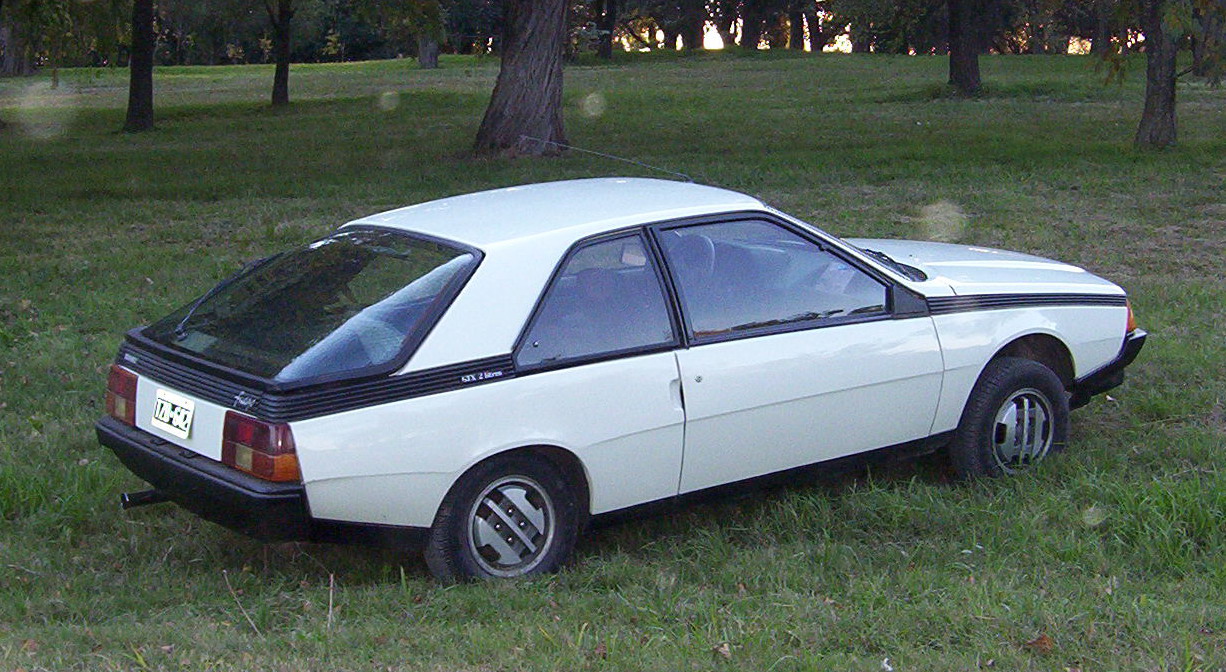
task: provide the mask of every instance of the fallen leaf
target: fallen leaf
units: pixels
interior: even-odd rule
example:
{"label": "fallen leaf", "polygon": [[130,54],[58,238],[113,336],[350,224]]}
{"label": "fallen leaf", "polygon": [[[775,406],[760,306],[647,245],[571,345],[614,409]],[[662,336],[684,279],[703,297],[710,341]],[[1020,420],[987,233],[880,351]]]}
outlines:
{"label": "fallen leaf", "polygon": [[726,659],[730,659],[732,654],[731,648],[729,642],[723,642],[712,648],[713,652],[721,656]]}
{"label": "fallen leaf", "polygon": [[31,653],[37,652],[39,648],[39,645],[37,641],[33,639],[27,639],[22,641],[21,648],[24,651]]}
{"label": "fallen leaf", "polygon": [[174,645],[163,645],[159,647],[162,652],[167,653],[171,653],[174,649]]}
{"label": "fallen leaf", "polygon": [[1054,647],[1054,643],[1052,639],[1044,633],[1034,639],[1026,642],[1025,646],[1037,652],[1044,654],[1050,653]]}
{"label": "fallen leaf", "polygon": [[606,645],[602,642],[598,642],[594,648],[592,652],[592,656],[598,658],[603,659],[607,659],[608,655],[608,651]]}

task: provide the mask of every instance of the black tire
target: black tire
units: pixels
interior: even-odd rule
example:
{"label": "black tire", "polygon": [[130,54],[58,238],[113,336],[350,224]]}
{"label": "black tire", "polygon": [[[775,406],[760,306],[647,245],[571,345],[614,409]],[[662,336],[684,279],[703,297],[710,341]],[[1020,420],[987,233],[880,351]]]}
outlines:
{"label": "black tire", "polygon": [[1067,439],[1069,418],[1069,398],[1059,377],[1051,369],[1036,361],[1014,357],[1001,357],[990,361],[972,390],[949,450],[951,461],[959,476],[964,478],[995,477],[1012,474],[1040,461],[1052,453],[1062,450]]}
{"label": "black tire", "polygon": [[426,563],[437,579],[449,583],[470,579],[515,578],[553,572],[569,560],[577,538],[581,516],[574,492],[558,469],[546,458],[528,452],[493,457],[474,467],[455,484],[442,503],[432,526],[425,552]]}

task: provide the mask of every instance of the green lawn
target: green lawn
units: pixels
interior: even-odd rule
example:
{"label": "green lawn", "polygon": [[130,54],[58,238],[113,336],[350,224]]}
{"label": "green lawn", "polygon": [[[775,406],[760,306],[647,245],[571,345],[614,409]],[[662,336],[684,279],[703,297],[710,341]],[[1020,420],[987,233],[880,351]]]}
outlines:
{"label": "green lawn", "polygon": [[47,77],[0,83],[0,253],[0,669],[381,670],[885,670],[1009,670],[1226,670],[1226,284],[1226,92],[1191,83],[1180,86],[1180,147],[1142,154],[1130,147],[1141,100],[1142,61],[1133,62],[1123,85],[1104,86],[1090,59],[1074,57],[984,58],[985,98],[967,101],[945,98],[940,57],[722,55],[569,66],[566,75],[567,130],[574,144],[691,174],[702,181],[749,192],[840,235],[935,238],[1019,249],[1075,262],[1125,285],[1151,338],[1124,387],[1074,414],[1070,449],[1034,473],[994,483],[949,483],[937,459],[837,477],[596,531],[581,542],[574,565],[559,575],[529,582],[439,587],[418,558],[358,548],[258,544],[167,505],[121,513],[115,494],[142,487],[92,437],[108,366],[123,332],[179,306],[248,259],[312,238],[357,215],[464,191],[566,177],[647,173],[633,166],[579,154],[551,160],[474,159],[467,153],[497,72],[496,60],[449,59],[440,71],[422,72],[406,61],[293,67],[289,111],[268,110],[269,67],[161,68],[156,78],[157,131],[119,135],[127,92],[123,71],[68,71],[53,91]]}

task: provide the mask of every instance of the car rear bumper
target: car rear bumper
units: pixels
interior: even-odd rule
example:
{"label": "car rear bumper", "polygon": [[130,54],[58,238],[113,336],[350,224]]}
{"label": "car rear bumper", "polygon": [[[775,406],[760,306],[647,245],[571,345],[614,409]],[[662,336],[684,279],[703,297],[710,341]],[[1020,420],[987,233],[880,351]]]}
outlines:
{"label": "car rear bumper", "polygon": [[1124,369],[1132,363],[1144,345],[1148,335],[1144,330],[1136,329],[1127,335],[1120,352],[1114,360],[1090,374],[1076,381],[1070,388],[1071,393],[1070,406],[1076,408],[1086,405],[1094,395],[1100,394],[1118,386],[1124,381]]}
{"label": "car rear bumper", "polygon": [[304,487],[297,483],[277,483],[262,480],[182,448],[149,433],[107,417],[95,423],[99,442],[113,451],[125,466],[167,498],[201,517],[263,541],[310,540],[312,527]]}
{"label": "car rear bumper", "polygon": [[201,517],[262,541],[304,541],[356,544],[408,550],[423,547],[430,531],[425,528],[315,519],[310,516],[305,487],[297,483],[277,483],[263,480],[182,448],[151,434],[104,416],[95,426],[99,442],[113,451],[128,469],[153,486],[157,493]]}

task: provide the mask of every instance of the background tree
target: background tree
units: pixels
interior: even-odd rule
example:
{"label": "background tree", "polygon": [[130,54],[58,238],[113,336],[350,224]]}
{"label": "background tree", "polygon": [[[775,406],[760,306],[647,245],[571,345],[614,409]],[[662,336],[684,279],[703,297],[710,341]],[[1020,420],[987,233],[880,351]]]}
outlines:
{"label": "background tree", "polygon": [[268,16],[273,35],[273,46],[275,57],[275,67],[271,103],[275,107],[281,107],[289,104],[288,82],[291,57],[291,37],[292,19],[294,15],[293,0],[275,0],[275,8],[273,0],[264,0],[264,6]]}
{"label": "background tree", "polygon": [[[1218,0],[1135,0],[1135,4],[1125,5],[1121,9],[1136,12],[1144,37],[1143,47],[1146,55],[1146,80],[1144,106],[1134,141],[1139,148],[1163,148],[1173,144],[1177,141],[1176,86],[1179,77],[1191,73],[1195,67],[1177,73],[1177,51],[1186,37],[1198,35],[1206,21],[1226,21],[1226,4]],[[1220,75],[1220,66],[1204,72],[1211,77]]]}
{"label": "background tree", "polygon": [[948,23],[949,83],[963,95],[977,95],[982,89],[978,56],[981,48],[977,38],[976,23],[981,15],[980,6],[984,0],[948,0]]}
{"label": "background tree", "polygon": [[132,21],[132,42],[129,66],[130,75],[128,104],[125,124],[123,130],[127,132],[141,132],[153,129],[153,63],[155,44],[153,18],[153,0],[133,0]]}
{"label": "background tree", "polygon": [[492,96],[477,134],[475,149],[479,152],[511,151],[536,155],[557,153],[557,146],[539,142],[522,142],[522,136],[528,136],[553,143],[565,143],[562,110],[562,62],[566,30],[565,22],[567,5],[565,0],[505,0],[503,4],[503,28],[501,66]]}

